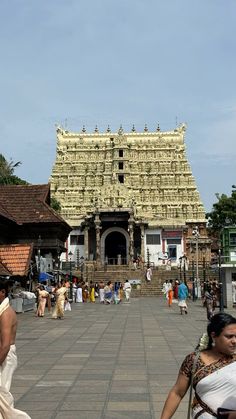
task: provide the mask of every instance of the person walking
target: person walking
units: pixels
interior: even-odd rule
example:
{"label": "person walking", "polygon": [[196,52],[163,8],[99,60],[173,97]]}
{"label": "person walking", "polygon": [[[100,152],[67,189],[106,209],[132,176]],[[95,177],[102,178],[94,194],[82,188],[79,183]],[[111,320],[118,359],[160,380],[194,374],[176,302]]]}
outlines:
{"label": "person walking", "polygon": [[79,282],[76,293],[76,301],[77,303],[81,303],[83,302],[82,291],[82,284],[83,283]]}
{"label": "person walking", "polygon": [[164,296],[167,301],[168,299],[168,293],[170,286],[170,282],[171,281],[167,280],[163,283],[162,291]]}
{"label": "person walking", "polygon": [[130,301],[130,297],[132,288],[130,282],[129,283],[128,278],[125,282],[125,283],[123,287],[124,292],[125,294],[126,302],[129,302]]}
{"label": "person walking", "polygon": [[173,282],[171,279],[169,283],[170,285],[169,284],[168,295],[168,306],[171,307],[173,299]]}
{"label": "person walking", "polygon": [[173,288],[174,296],[173,296],[175,300],[178,300],[178,290],[179,282],[176,278]]}
{"label": "person walking", "polygon": [[95,287],[93,281],[90,281],[90,289],[89,296],[90,302],[95,303]]}
{"label": "person walking", "polygon": [[68,290],[64,283],[59,283],[59,284],[56,290],[55,291],[56,300],[56,304],[53,311],[52,316],[53,319],[63,319],[64,317],[64,312],[65,302],[68,301],[68,297],[67,292]]}
{"label": "person walking", "polygon": [[188,289],[186,285],[185,285],[182,281],[178,287],[178,301],[179,299],[178,307],[179,305],[181,316],[185,312],[186,315],[187,313],[187,309],[188,309],[186,300],[188,297]]}
{"label": "person walking", "polygon": [[152,270],[150,266],[147,268],[146,275],[146,280],[149,282],[151,282],[152,278]]}
{"label": "person walking", "polygon": [[[223,312],[213,315],[207,327],[207,333],[204,333],[195,351],[186,356],[180,368],[176,383],[172,388],[167,398],[161,415],[161,419],[168,419],[172,418],[185,394],[189,388],[193,388],[195,393],[193,403],[191,403],[191,397],[189,400],[193,419],[208,419],[223,418],[223,415],[218,415],[221,409],[231,411],[235,410],[236,406],[235,390],[236,388],[236,318]],[[233,413],[230,413],[232,418]]]}
{"label": "person walking", "polygon": [[214,309],[214,304],[215,298],[213,290],[211,286],[209,285],[208,285],[206,290],[204,294],[204,296],[203,303],[206,308],[207,315],[207,319],[210,320],[213,315]]}
{"label": "person walking", "polygon": [[15,342],[17,327],[17,318],[15,312],[10,305],[8,295],[9,285],[8,281],[4,279],[0,279],[0,387],[0,413],[2,418],[27,419],[31,419],[26,413],[14,408],[14,400],[10,391],[13,375],[17,367],[17,359]]}
{"label": "person walking", "polygon": [[47,301],[49,305],[49,292],[46,291],[43,285],[40,285],[38,288],[38,306],[36,315],[39,317],[44,317],[45,309]]}
{"label": "person walking", "polygon": [[105,285],[103,280],[101,280],[98,285],[99,289],[99,300],[101,304],[104,304],[104,287]]}
{"label": "person walking", "polygon": [[106,286],[104,288],[104,300],[105,304],[111,304],[111,303],[113,299],[113,291],[112,293],[113,286],[111,282],[112,281],[108,281]]}

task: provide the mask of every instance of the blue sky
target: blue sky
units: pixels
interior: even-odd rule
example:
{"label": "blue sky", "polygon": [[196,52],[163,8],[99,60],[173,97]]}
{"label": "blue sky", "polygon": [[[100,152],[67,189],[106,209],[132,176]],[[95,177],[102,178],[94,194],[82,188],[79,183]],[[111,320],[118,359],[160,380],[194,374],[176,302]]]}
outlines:
{"label": "blue sky", "polygon": [[91,133],[97,124],[100,131],[104,131],[109,123],[112,130],[117,131],[121,123],[128,132],[134,123],[136,129],[142,131],[146,123],[150,130],[155,130],[159,122],[161,130],[173,130],[177,123],[187,122],[186,143],[191,166],[206,210],[210,210],[216,199],[215,192],[230,194],[232,184],[236,183],[236,90],[235,86],[236,64],[236,28],[235,24],[236,0],[221,1],[217,0],[118,0],[2,0],[0,4],[1,23],[0,30],[1,70],[0,87],[1,97],[0,136],[0,151],[7,159],[20,160],[22,164],[15,174],[32,183],[47,183],[50,176],[56,152],[56,124],[67,125],[68,130],[81,131],[83,124]]}

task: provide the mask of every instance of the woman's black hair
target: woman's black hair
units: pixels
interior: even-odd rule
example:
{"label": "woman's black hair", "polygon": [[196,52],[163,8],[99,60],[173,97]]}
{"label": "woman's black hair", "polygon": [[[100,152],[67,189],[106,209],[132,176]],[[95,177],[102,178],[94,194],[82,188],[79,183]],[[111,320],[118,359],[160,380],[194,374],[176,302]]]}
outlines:
{"label": "woman's black hair", "polygon": [[214,332],[216,337],[217,336],[221,336],[220,335],[225,327],[230,325],[232,324],[236,324],[236,318],[231,315],[227,313],[221,312],[220,312],[212,316],[212,317],[207,327],[207,332],[209,339],[208,349],[211,349],[213,340],[212,341],[211,333]]}
{"label": "woman's black hair", "polygon": [[7,279],[1,277],[0,280],[0,291],[3,290],[5,290],[5,297],[8,297],[9,288],[10,284],[10,281]]}

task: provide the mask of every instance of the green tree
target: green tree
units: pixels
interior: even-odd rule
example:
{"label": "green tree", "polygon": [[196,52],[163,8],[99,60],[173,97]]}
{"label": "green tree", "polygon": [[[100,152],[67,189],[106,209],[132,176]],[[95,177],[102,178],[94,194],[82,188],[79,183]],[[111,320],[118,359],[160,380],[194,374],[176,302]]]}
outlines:
{"label": "green tree", "polygon": [[16,176],[14,174],[15,169],[21,165],[21,162],[19,161],[15,163],[10,159],[9,163],[1,153],[0,155],[0,184],[4,185],[9,184],[27,184],[29,183],[24,180],[23,180]]}
{"label": "green tree", "polygon": [[55,197],[51,197],[50,200],[50,205],[53,209],[55,211],[59,213],[61,209],[61,207],[60,203]]}
{"label": "green tree", "polygon": [[217,202],[213,204],[213,208],[212,211],[206,214],[208,221],[208,225],[210,230],[215,233],[220,231],[225,225],[236,225],[236,186],[232,184],[232,191],[230,197],[225,194],[219,195],[221,194],[216,193]]}

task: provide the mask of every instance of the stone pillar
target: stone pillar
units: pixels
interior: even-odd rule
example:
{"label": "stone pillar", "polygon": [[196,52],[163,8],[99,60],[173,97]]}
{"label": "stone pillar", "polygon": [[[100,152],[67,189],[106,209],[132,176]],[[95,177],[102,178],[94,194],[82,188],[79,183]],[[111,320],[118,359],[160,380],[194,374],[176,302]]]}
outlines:
{"label": "stone pillar", "polygon": [[140,225],[141,233],[141,255],[142,263],[146,262],[145,261],[144,243],[144,239],[145,235],[144,225],[142,224]]}
{"label": "stone pillar", "polygon": [[88,243],[89,245],[88,240],[88,235],[89,227],[87,226],[85,226],[84,231],[84,248],[85,260],[87,260],[88,262],[89,258],[89,252]]}
{"label": "stone pillar", "polygon": [[134,257],[134,232],[133,223],[131,222],[129,222],[129,224],[128,228],[130,240],[129,249],[129,261],[127,261],[127,265],[129,263],[132,267],[133,263]]}
{"label": "stone pillar", "polygon": [[96,232],[96,261],[99,265],[101,262],[101,240],[100,235],[101,225],[101,221],[98,213],[97,215],[96,213],[95,218],[95,222],[94,220]]}

